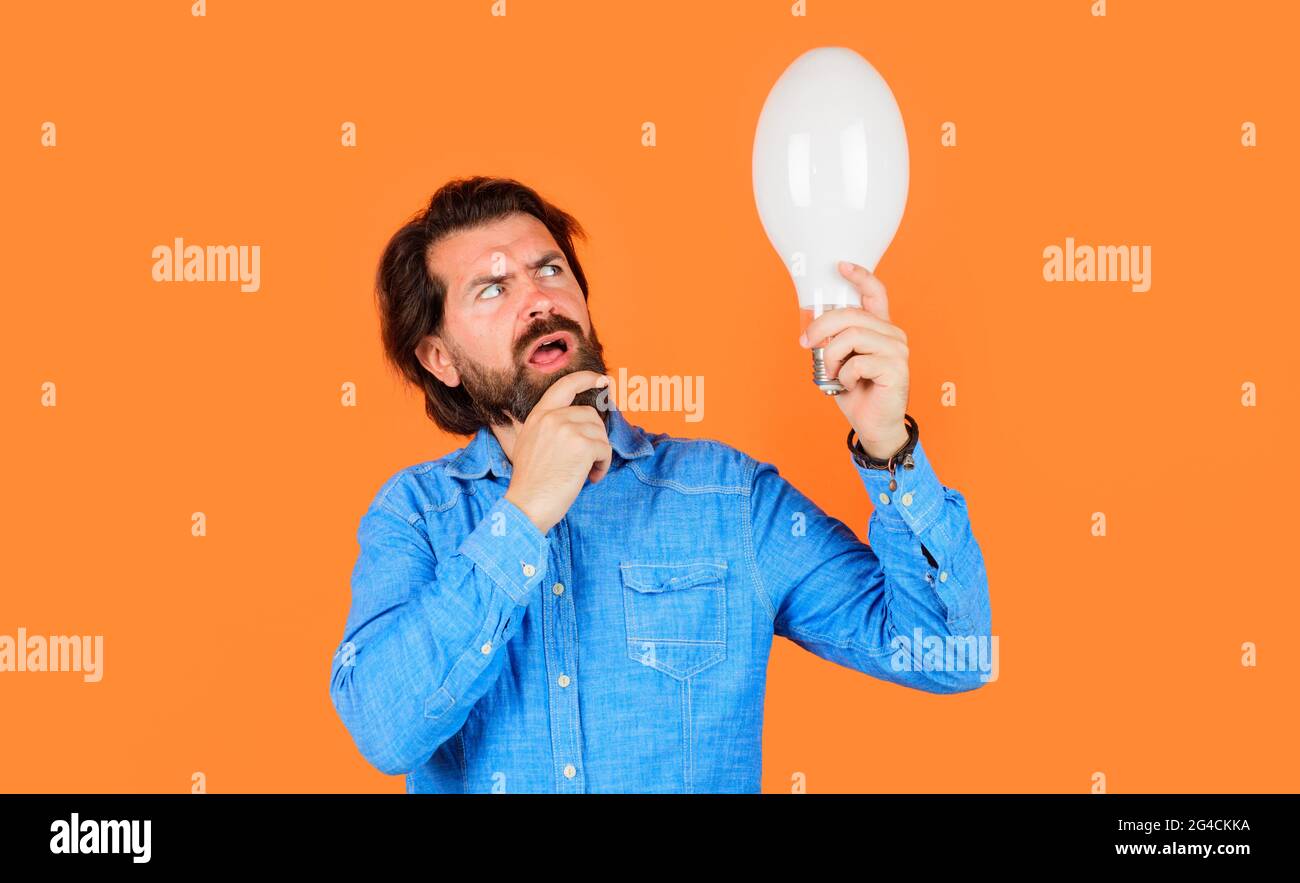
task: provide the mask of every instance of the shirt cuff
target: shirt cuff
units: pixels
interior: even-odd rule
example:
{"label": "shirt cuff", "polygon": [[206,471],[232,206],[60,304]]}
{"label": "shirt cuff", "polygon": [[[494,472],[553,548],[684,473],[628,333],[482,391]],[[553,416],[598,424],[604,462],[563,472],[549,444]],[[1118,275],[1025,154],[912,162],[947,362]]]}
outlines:
{"label": "shirt cuff", "polygon": [[471,560],[517,604],[524,604],[530,591],[544,579],[547,573],[549,540],[521,509],[503,496],[487,512],[481,521],[462,543],[459,551]]}
{"label": "shirt cuff", "polygon": [[889,471],[866,468],[860,465],[850,456],[850,461],[858,473],[874,504],[874,516],[880,519],[883,527],[897,531],[909,529],[919,537],[940,517],[945,499],[944,488],[933,469],[919,438],[912,452],[914,468],[908,469],[900,465],[896,467],[893,477],[898,485],[892,492],[889,487],[891,477]]}

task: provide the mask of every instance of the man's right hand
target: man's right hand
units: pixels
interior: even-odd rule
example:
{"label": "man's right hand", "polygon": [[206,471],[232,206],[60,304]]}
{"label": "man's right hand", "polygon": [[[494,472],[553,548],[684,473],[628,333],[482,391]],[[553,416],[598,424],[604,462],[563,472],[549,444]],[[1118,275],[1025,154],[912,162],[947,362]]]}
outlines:
{"label": "man's right hand", "polygon": [[585,390],[607,386],[610,378],[593,371],[576,371],[560,378],[550,386],[529,414],[515,439],[511,453],[512,479],[504,497],[522,510],[544,534],[565,515],[588,478],[594,483],[599,482],[608,471],[612,458],[612,452],[604,422],[595,408],[589,405],[572,405],[573,397]]}

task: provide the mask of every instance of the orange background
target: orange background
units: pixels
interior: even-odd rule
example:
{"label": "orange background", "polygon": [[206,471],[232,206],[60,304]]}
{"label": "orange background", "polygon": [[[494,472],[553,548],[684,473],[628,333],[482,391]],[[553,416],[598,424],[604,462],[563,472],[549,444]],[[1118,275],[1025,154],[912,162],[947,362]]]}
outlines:
{"label": "orange background", "polygon": [[[215,2],[197,19],[186,2],[33,4],[7,6],[0,33],[6,289],[0,356],[6,453],[0,634],[104,634],[104,681],[86,685],[79,674],[0,674],[0,791],[187,791],[196,770],[214,791],[402,791],[362,759],[328,701],[329,666],[347,615],[357,522],[383,478],[465,443],[437,431],[381,361],[371,279],[386,238],[452,175],[514,175],[577,216],[592,235],[580,250],[591,284],[590,306],[614,373],[705,375],[705,421],[686,424],[681,413],[629,415],[647,429],[722,439],[766,461],[864,537],[872,504],[846,459],[844,418],[809,382],[792,285],[755,212],[749,171],[753,132],[766,93],[789,62],[814,45],[849,45],[869,59],[892,85],[909,131],[912,182],[905,218],[878,271],[911,346],[911,412],[942,482],[964,492],[988,568],[1001,678],[977,692],[941,697],[880,682],[777,640],[770,660],[763,789],[784,792],[802,771],[809,791],[1087,791],[1099,770],[1113,792],[1300,790],[1294,739],[1299,599],[1293,567],[1297,361],[1294,259],[1297,135],[1294,6],[1280,3],[1111,3],[1106,18],[1091,17],[1088,2],[810,2],[807,18],[791,17],[788,0],[680,3],[509,1],[507,17],[492,18],[489,1],[338,4]],[[245,294],[236,283],[153,283],[151,249],[179,236],[194,244],[261,244],[262,290]],[[1152,287],[1043,282],[1043,247],[1077,243],[1152,246]],[[358,147],[339,145],[343,121],[358,123]],[[358,384],[358,408],[339,406],[343,382]],[[1259,147],[1240,146],[1244,120],[1258,124]],[[190,536],[191,512],[207,512],[208,536]],[[1092,512],[1108,514],[1108,537],[1090,536]],[[957,123],[958,147],[940,146],[942,122]],[[1240,665],[1244,641],[1259,645],[1258,668]],[[58,147],[39,145],[45,120],[58,124]],[[40,385],[57,383],[58,407],[41,407]],[[658,146],[641,147],[642,122],[657,123]],[[1258,384],[1258,407],[1241,406],[1243,382]],[[958,406],[940,405],[942,383],[957,384]]]}

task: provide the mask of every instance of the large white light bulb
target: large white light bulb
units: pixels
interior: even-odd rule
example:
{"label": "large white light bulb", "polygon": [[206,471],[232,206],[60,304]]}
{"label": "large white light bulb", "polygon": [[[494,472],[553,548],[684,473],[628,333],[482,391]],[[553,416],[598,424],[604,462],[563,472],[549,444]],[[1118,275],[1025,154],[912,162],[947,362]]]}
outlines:
{"label": "large white light bulb", "polygon": [[[760,113],[753,148],[753,187],[758,213],[767,236],[789,270],[798,294],[802,327],[830,308],[861,305],[856,288],[838,272],[837,263],[845,259],[873,271],[897,231],[906,204],[909,165],[906,135],[899,107],[885,80],[860,54],[846,47],[820,47],[805,52],[789,65],[773,86]],[[829,395],[844,391],[839,382],[825,373],[821,347],[814,347],[814,382]]]}

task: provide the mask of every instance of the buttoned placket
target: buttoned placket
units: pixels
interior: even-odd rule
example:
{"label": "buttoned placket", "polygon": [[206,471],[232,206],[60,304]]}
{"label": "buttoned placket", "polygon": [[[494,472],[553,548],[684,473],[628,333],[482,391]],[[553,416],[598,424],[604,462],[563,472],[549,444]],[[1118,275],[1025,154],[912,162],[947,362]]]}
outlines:
{"label": "buttoned placket", "polygon": [[[572,598],[572,559],[567,514],[548,531],[548,574],[559,575],[543,585],[550,586],[542,592],[541,604],[543,641],[554,776],[556,793],[585,793],[585,772],[581,750],[582,738],[576,682],[577,676],[577,637],[576,612]],[[502,494],[508,486],[512,465],[499,453],[493,461],[497,482],[502,484]]]}
{"label": "buttoned placket", "polygon": [[[577,618],[572,589],[573,574],[569,519],[567,514],[548,531],[548,573],[558,576],[546,581],[541,604],[543,642],[549,701],[548,705],[556,788],[556,793],[585,793],[587,789],[584,759],[580,751],[583,743],[577,690],[579,683]],[[508,487],[513,467],[493,437],[488,443],[495,449],[490,455],[491,468],[503,494]],[[646,439],[630,441],[611,438],[617,451],[610,469],[615,471],[622,457],[649,455],[653,450]],[[528,562],[521,562],[526,569],[534,569]]]}
{"label": "buttoned placket", "polygon": [[542,605],[546,671],[548,680],[549,712],[556,786],[557,793],[585,793],[585,769],[581,752],[582,739],[577,688],[577,623],[572,591],[572,563],[569,526],[567,515],[551,529],[550,572],[559,576],[544,594]]}

